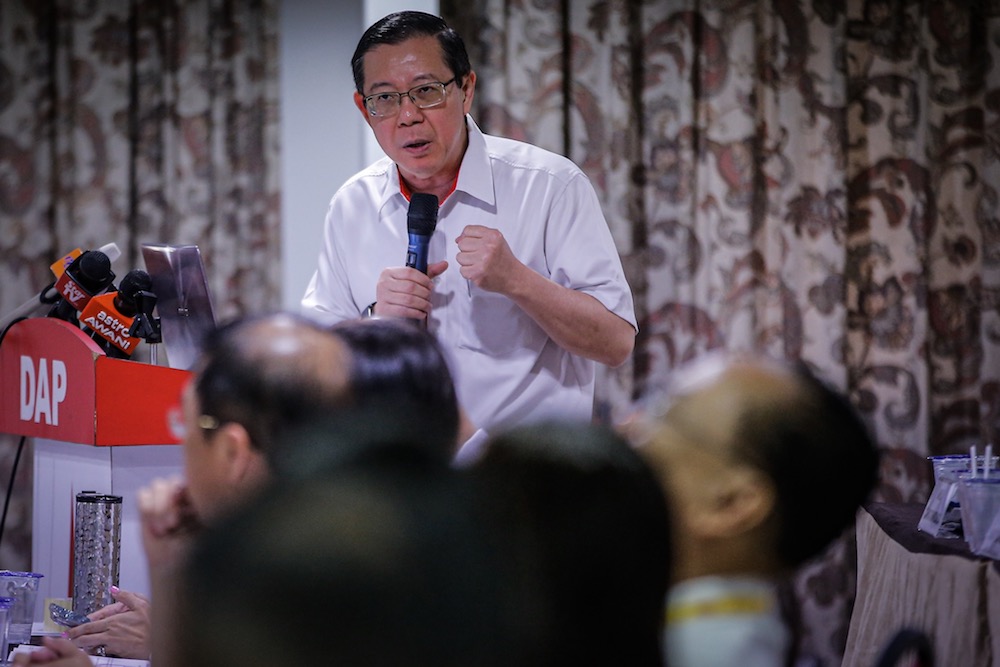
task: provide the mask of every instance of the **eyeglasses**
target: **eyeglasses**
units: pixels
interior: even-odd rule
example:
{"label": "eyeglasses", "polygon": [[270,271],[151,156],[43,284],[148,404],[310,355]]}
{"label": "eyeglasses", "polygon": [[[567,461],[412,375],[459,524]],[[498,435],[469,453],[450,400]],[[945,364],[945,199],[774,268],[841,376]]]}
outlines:
{"label": "eyeglasses", "polygon": [[202,429],[208,431],[213,431],[218,429],[222,426],[222,422],[217,418],[210,415],[202,414],[196,419],[197,426]]}
{"label": "eyeglasses", "polygon": [[398,113],[401,107],[403,95],[408,96],[415,106],[420,109],[426,109],[441,105],[446,100],[446,87],[457,80],[457,76],[446,82],[429,82],[418,85],[405,92],[381,92],[370,95],[363,98],[364,105],[369,114],[374,117],[385,117],[392,116]]}

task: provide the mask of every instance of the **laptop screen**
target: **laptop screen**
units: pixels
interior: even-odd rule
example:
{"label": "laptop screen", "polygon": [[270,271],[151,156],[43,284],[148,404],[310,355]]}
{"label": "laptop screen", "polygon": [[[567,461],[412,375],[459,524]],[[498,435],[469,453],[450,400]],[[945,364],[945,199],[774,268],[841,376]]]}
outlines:
{"label": "laptop screen", "polygon": [[152,281],[152,289],[157,297],[157,313],[160,318],[162,341],[170,368],[191,370],[197,360],[203,336],[215,327],[216,322],[203,262],[197,245],[142,244],[141,249],[146,268]]}

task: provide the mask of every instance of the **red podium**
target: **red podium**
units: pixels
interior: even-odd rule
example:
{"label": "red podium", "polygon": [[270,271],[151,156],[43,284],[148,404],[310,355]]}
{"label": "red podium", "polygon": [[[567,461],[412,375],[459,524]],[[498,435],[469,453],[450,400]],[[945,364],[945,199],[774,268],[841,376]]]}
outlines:
{"label": "red podium", "polygon": [[38,621],[45,597],[71,597],[71,563],[72,525],[76,493],[86,490],[123,496],[120,580],[122,588],[143,592],[149,589],[134,493],[155,477],[179,474],[182,468],[182,448],[174,446],[183,440],[180,395],[191,374],[187,371],[106,357],[95,342],[80,329],[62,320],[35,317],[13,325],[0,346],[0,432],[34,437],[34,496],[32,568],[45,576],[40,587]]}

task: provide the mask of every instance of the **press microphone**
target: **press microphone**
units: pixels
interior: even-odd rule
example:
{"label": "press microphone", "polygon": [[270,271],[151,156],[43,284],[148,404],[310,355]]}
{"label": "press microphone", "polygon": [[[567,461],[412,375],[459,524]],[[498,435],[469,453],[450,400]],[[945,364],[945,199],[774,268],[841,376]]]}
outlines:
{"label": "press microphone", "polygon": [[428,265],[428,248],[431,237],[436,227],[439,207],[438,199],[435,195],[427,193],[412,193],[407,215],[408,244],[406,262],[406,266],[416,269],[426,274]]}
{"label": "press microphone", "polygon": [[84,252],[72,261],[55,283],[57,299],[47,316],[58,318],[78,325],[77,313],[83,310],[94,296],[107,290],[112,284],[115,277],[109,257],[99,249]]}
{"label": "press microphone", "polygon": [[141,339],[129,334],[138,311],[137,296],[142,293],[149,293],[153,283],[147,272],[137,269],[131,271],[122,278],[117,291],[93,297],[86,306],[80,316],[80,323],[91,333],[91,337],[99,344],[107,356],[122,359],[130,357]]}
{"label": "press microphone", "polygon": [[[55,289],[55,280],[41,290],[39,294],[27,300],[17,307],[0,317],[0,331],[4,330],[15,321],[36,315],[40,315],[44,307],[50,308],[60,298]],[[84,252],[79,247],[57,259],[50,267],[56,279],[60,278],[71,263]],[[113,262],[118,259],[121,253],[116,243],[110,243],[98,248]]]}

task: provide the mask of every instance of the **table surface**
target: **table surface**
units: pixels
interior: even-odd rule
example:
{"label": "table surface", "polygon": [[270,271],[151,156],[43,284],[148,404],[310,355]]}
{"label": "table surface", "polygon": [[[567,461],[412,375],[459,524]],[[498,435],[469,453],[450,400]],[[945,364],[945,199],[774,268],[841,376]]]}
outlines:
{"label": "table surface", "polygon": [[971,553],[965,540],[937,538],[916,529],[925,505],[917,503],[900,504],[870,503],[859,515],[857,527],[858,564],[858,589],[850,625],[843,665],[847,667],[871,667],[888,641],[901,628],[908,627],[924,631],[930,639],[938,664],[948,667],[998,667],[992,656],[1000,656],[1000,610],[1000,562]]}
{"label": "table surface", "polygon": [[916,529],[924,509],[924,503],[870,503],[864,508],[885,533],[911,553],[961,556],[965,558],[992,562],[1000,573],[1000,562],[971,552],[966,541],[961,539],[938,538]]}
{"label": "table surface", "polygon": [[[149,661],[95,656],[89,656],[94,667],[149,667]],[[7,660],[12,662],[14,654],[31,652],[40,649],[40,646],[28,645],[20,645],[10,652]]]}

